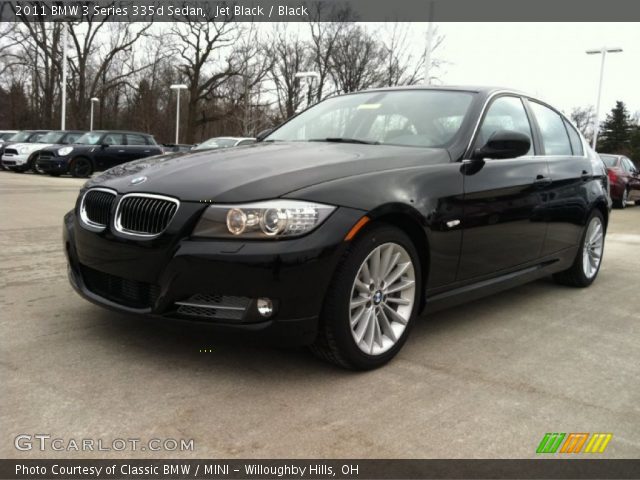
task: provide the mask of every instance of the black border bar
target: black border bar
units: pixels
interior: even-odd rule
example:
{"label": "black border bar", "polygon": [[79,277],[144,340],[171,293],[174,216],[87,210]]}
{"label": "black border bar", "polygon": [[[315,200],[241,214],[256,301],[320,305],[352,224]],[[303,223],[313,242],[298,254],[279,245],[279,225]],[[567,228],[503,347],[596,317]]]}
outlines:
{"label": "black border bar", "polygon": [[[537,22],[548,21],[579,22],[640,21],[640,2],[633,0],[389,0],[81,0],[0,0],[0,21],[77,21],[81,20],[133,22],[220,21],[253,22],[284,22],[333,21],[344,17],[344,10],[348,9],[351,20],[375,22],[422,22],[432,20],[441,22],[462,21],[480,22],[491,21],[516,21]],[[62,5],[67,7],[78,6],[79,10],[65,10],[66,16],[53,9]],[[203,14],[175,13],[177,8],[181,12],[188,12],[190,8],[200,8]],[[15,14],[19,11],[23,14],[19,17]]]}
{"label": "black border bar", "polygon": [[[222,459],[182,460],[174,459],[130,460],[48,459],[36,460],[0,459],[0,480],[22,479],[27,480],[61,479],[78,480],[150,479],[173,480],[202,479],[259,479],[264,478],[310,480],[324,479],[434,479],[640,479],[640,460],[628,459],[582,459],[527,459],[497,460],[493,459],[475,460],[359,460],[355,459],[331,460],[310,459],[306,460],[248,460]],[[250,468],[254,473],[247,473]]]}

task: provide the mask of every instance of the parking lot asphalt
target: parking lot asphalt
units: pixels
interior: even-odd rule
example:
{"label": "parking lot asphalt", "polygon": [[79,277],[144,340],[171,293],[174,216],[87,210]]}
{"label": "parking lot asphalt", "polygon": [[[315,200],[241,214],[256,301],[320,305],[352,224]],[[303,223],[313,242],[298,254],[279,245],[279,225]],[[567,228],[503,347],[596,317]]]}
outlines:
{"label": "parking lot asphalt", "polygon": [[[61,242],[61,216],[72,207],[82,180],[0,172],[0,397],[0,458],[434,458],[532,458],[545,432],[606,432],[614,435],[603,457],[639,458],[640,441],[640,206],[612,212],[601,274],[591,289],[573,289],[542,280],[510,291],[421,318],[403,350],[391,364],[376,371],[361,373],[347,372],[315,359],[304,350],[282,349],[218,337],[200,327],[113,313],[82,300],[68,284]],[[14,446],[15,435],[43,433],[64,439],[103,439],[108,446],[113,439],[194,439],[193,452],[113,451],[17,451]]]}

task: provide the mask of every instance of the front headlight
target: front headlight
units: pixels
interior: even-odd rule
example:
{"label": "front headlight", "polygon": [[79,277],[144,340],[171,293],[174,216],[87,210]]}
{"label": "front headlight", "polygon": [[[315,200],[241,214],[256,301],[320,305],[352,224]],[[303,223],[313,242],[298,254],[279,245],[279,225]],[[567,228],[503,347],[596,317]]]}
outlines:
{"label": "front headlight", "polygon": [[30,149],[29,148],[29,147],[24,146],[26,147],[22,147],[18,149],[19,154],[23,155],[28,154]]}
{"label": "front headlight", "polygon": [[73,150],[73,147],[67,146],[68,147],[63,147],[58,150],[57,152],[59,156],[66,156],[70,154]]}
{"label": "front headlight", "polygon": [[267,239],[282,238],[289,238],[304,235],[319,226],[337,207],[321,204],[291,200],[273,200],[240,205],[211,205],[203,213],[194,231],[193,236],[216,238]]}

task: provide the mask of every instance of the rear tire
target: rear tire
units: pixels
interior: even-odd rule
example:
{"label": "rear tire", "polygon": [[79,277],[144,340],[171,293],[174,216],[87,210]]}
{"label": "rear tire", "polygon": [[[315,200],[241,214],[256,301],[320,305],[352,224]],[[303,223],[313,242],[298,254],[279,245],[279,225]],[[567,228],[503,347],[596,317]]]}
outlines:
{"label": "rear tire", "polygon": [[69,171],[72,176],[76,178],[86,178],[90,176],[93,172],[93,167],[92,163],[88,158],[84,157],[78,157],[72,161]]}
{"label": "rear tire", "polygon": [[626,208],[626,206],[628,199],[628,189],[623,190],[623,191],[621,199],[614,201],[614,206],[617,208],[622,209]]}
{"label": "rear tire", "polygon": [[314,354],[323,359],[348,369],[365,370],[377,368],[390,361],[404,345],[419,310],[422,284],[421,267],[418,253],[410,238],[401,230],[386,224],[372,224],[368,229],[360,234],[349,246],[336,270],[330,287],[327,293],[321,315],[318,335],[311,349]]}
{"label": "rear tire", "polygon": [[594,210],[591,214],[586,224],[581,240],[580,247],[573,264],[570,268],[562,272],[557,273],[553,275],[554,280],[559,284],[582,288],[587,287],[593,283],[598,275],[602,260],[604,249],[606,229],[602,213],[598,210]]}
{"label": "rear tire", "polygon": [[38,158],[38,154],[36,153],[35,153],[28,159],[27,164],[27,170],[31,170],[34,173],[39,173],[36,168],[36,163]]}

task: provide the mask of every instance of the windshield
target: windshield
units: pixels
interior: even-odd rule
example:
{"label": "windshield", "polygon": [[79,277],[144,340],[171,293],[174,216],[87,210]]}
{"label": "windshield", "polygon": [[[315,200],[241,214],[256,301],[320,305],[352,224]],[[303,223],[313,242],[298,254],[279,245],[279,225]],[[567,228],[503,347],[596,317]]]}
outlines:
{"label": "windshield", "polygon": [[96,132],[88,132],[83,135],[75,141],[76,144],[95,145],[96,145],[102,136],[102,133]]}
{"label": "windshield", "polygon": [[235,146],[237,142],[235,139],[217,137],[209,139],[195,147],[193,150],[213,149],[218,148],[225,148]]}
{"label": "windshield", "polygon": [[49,132],[41,137],[40,139],[39,137],[38,143],[56,144],[60,142],[64,136],[64,132]]}
{"label": "windshield", "polygon": [[13,142],[20,143],[28,141],[29,137],[33,136],[33,132],[18,132],[9,138],[8,141]]}
{"label": "windshield", "polygon": [[616,156],[608,155],[600,155],[600,157],[603,161],[607,167],[615,167],[617,163],[617,158]]}
{"label": "windshield", "polygon": [[367,92],[331,98],[322,102],[297,116],[267,137],[264,141],[345,141],[405,146],[430,147],[442,147],[447,145],[458,132],[472,100],[472,94],[467,92],[436,90],[420,90],[416,89]]}

